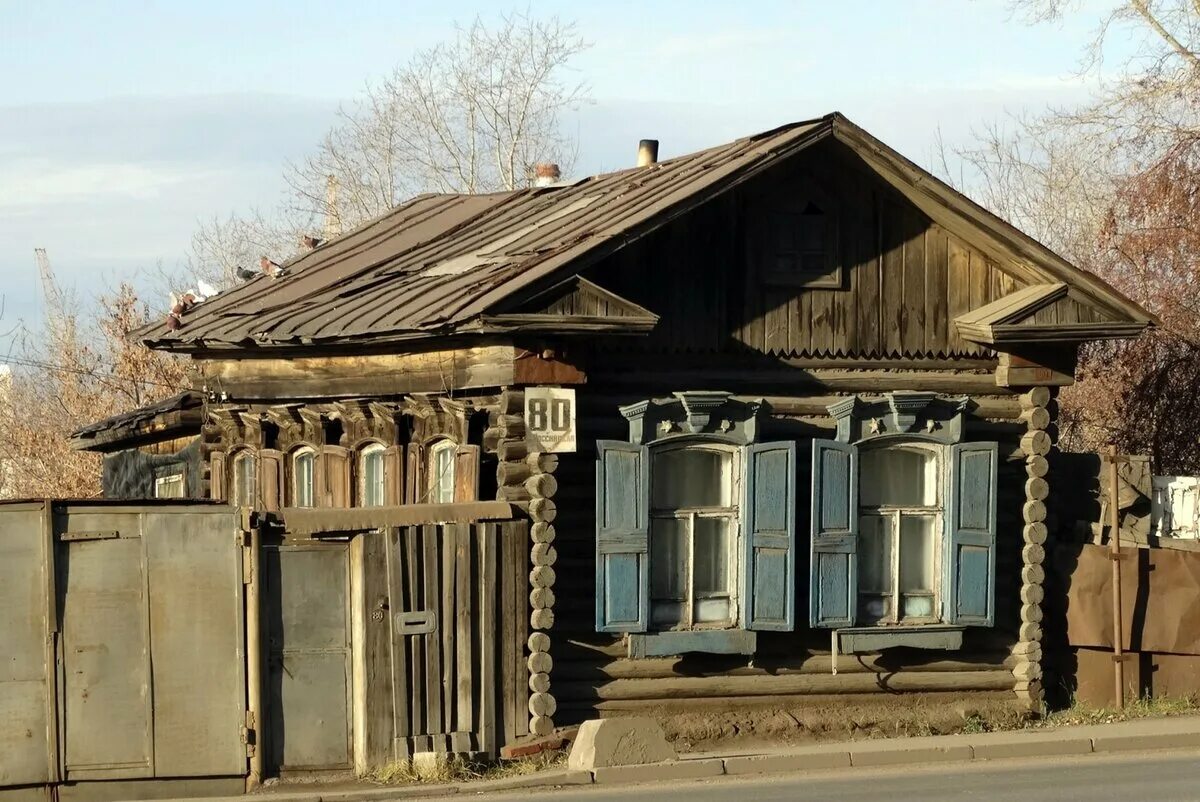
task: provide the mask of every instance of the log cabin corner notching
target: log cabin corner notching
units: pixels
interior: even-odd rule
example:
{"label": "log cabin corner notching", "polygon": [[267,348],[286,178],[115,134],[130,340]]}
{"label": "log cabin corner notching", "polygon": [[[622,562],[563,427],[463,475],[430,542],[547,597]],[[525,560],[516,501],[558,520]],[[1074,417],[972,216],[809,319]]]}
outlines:
{"label": "log cabin corner notching", "polygon": [[[505,597],[521,614],[518,644],[528,683],[496,690],[531,713],[509,738],[602,714],[764,698],[836,694],[865,705],[879,692],[971,693],[1039,702],[1042,561],[1057,387],[1072,382],[1078,345],[1094,339],[1135,336],[1153,320],[1138,306],[944,185],[835,113],[652,165],[546,187],[485,195],[425,195],[290,262],[279,278],[260,276],[197,305],[174,331],[155,324],[139,333],[150,346],[192,356],[206,401],[198,436],[206,459],[208,495],[263,507],[409,505],[494,499],[516,505],[530,524],[522,555],[528,596]],[[526,439],[522,392],[536,386],[575,388],[578,450],[543,454]],[[394,756],[393,735],[355,733],[358,767]],[[367,671],[353,692],[362,705],[383,691]],[[404,610],[385,581],[378,609]],[[369,643],[378,623],[372,617],[357,630]],[[437,653],[412,647],[408,665]],[[394,707],[405,689],[388,685]],[[369,560],[392,559],[367,545]]]}

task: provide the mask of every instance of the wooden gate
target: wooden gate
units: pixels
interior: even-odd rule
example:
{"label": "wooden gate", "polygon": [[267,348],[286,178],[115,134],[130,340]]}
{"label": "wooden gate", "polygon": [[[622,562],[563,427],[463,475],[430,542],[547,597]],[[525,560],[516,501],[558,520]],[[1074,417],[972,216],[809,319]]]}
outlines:
{"label": "wooden gate", "polygon": [[466,523],[395,527],[386,532],[386,556],[388,595],[392,612],[391,663],[395,756],[400,759],[418,752],[485,753],[494,756],[502,744],[527,731],[527,681],[523,655],[528,634],[527,590],[528,530],[524,520],[495,523]]}

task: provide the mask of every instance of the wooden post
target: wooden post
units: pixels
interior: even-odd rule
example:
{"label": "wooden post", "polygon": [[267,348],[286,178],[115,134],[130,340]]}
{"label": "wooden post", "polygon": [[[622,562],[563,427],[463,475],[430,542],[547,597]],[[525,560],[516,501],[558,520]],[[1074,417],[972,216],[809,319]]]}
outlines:
{"label": "wooden post", "polygon": [[1107,450],[1109,471],[1110,556],[1112,563],[1112,605],[1113,627],[1113,653],[1115,692],[1114,698],[1117,711],[1124,709],[1124,665],[1122,611],[1119,493],[1118,492],[1118,456],[1116,446],[1111,444]]}
{"label": "wooden post", "polygon": [[243,551],[243,573],[246,580],[244,591],[245,595],[247,679],[247,727],[254,732],[253,743],[249,745],[249,771],[246,782],[247,793],[260,787],[263,779],[265,759],[264,736],[266,725],[262,700],[264,657],[261,621],[261,526],[257,523],[249,528],[249,547]]}

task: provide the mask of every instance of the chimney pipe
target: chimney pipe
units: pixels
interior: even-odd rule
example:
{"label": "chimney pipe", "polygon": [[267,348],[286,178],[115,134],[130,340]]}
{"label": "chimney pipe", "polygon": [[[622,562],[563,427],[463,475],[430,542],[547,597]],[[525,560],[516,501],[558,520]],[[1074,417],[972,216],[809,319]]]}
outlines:
{"label": "chimney pipe", "polygon": [[645,167],[657,163],[658,159],[658,155],[659,141],[652,139],[644,139],[639,142],[637,162],[637,167]]}
{"label": "chimney pipe", "polygon": [[534,185],[537,187],[544,187],[549,186],[555,183],[560,179],[561,175],[560,169],[558,165],[553,163],[539,163],[535,165],[535,180]]}

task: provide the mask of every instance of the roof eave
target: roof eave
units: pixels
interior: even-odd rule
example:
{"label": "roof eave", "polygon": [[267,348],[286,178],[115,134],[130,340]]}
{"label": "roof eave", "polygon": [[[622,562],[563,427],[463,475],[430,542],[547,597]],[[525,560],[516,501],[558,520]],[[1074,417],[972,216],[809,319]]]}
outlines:
{"label": "roof eave", "polygon": [[1109,321],[1094,323],[1056,324],[978,324],[955,319],[958,334],[964,339],[984,345],[999,347],[1026,345],[1075,344],[1101,340],[1132,339],[1141,335],[1151,324],[1142,322]]}

